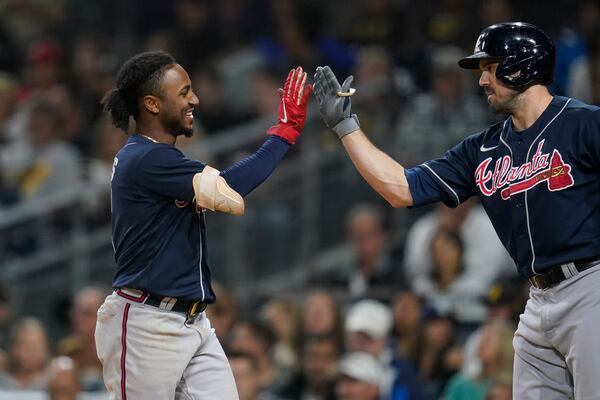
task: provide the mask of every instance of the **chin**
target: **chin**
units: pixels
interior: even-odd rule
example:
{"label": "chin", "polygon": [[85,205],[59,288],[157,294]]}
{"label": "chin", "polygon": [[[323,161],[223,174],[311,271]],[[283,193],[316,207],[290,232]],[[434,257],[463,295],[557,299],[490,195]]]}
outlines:
{"label": "chin", "polygon": [[175,130],[174,131],[174,136],[176,136],[176,137],[181,135],[190,138],[188,137],[192,137],[194,132],[193,126],[187,127],[181,125]]}

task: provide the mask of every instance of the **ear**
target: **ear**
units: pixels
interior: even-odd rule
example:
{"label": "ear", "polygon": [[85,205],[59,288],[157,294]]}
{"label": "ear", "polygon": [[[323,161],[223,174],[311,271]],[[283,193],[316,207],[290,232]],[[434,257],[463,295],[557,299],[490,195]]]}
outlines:
{"label": "ear", "polygon": [[156,115],[159,113],[160,109],[160,99],[156,96],[150,95],[146,95],[143,99],[143,105],[146,110],[152,114]]}

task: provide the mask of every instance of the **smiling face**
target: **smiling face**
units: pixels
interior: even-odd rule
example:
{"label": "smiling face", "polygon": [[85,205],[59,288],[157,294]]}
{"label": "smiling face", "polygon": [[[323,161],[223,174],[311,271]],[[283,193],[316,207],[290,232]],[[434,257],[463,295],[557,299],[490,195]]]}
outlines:
{"label": "smiling face", "polygon": [[479,85],[483,88],[487,98],[487,102],[494,111],[498,113],[513,113],[517,108],[519,104],[519,92],[508,87],[498,80],[496,76],[496,72],[498,65],[498,61],[489,59],[481,59],[479,66],[481,73],[479,81]]}
{"label": "smiling face", "polygon": [[165,71],[162,82],[162,92],[159,98],[160,106],[158,116],[162,126],[170,133],[175,136],[183,135],[187,137],[191,137],[193,133],[193,109],[197,106],[199,101],[192,89],[191,81],[186,71],[180,65],[176,64],[174,66]]}

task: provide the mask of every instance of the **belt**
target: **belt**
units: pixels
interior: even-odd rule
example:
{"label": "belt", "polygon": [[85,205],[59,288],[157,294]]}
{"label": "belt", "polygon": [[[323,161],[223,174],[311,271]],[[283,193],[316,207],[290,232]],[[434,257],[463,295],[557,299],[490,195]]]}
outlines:
{"label": "belt", "polygon": [[541,289],[547,289],[557,285],[563,281],[576,275],[581,272],[590,268],[600,263],[600,257],[593,257],[595,258],[586,259],[568,263],[553,267],[539,274],[532,276],[529,280],[534,287]]}
{"label": "belt", "polygon": [[165,297],[157,295],[141,290],[126,288],[118,288],[116,291],[117,295],[131,301],[153,306],[163,310],[185,313],[188,318],[195,318],[206,309],[207,303],[195,300],[184,300],[171,297]]}

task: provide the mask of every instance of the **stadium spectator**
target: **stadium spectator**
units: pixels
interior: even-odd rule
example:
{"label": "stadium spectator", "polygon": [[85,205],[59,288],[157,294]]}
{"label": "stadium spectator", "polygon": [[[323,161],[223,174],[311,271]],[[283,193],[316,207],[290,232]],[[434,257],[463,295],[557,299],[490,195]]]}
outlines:
{"label": "stadium spectator", "polygon": [[57,349],[58,354],[69,357],[73,362],[83,391],[103,391],[105,390],[102,378],[102,365],[99,360],[97,355],[95,341],[96,315],[99,308],[102,304],[109,293],[105,289],[98,287],[90,286],[80,289],[75,295],[71,311],[71,334],[58,342]]}
{"label": "stadium spectator", "polygon": [[43,390],[46,386],[46,378],[45,369],[50,356],[49,343],[44,327],[39,320],[32,318],[24,318],[16,323],[13,329],[10,346],[8,351],[9,359],[8,371],[0,376],[0,390]]}
{"label": "stadium spectator", "polygon": [[397,357],[406,359],[414,362],[414,352],[421,333],[423,310],[423,303],[421,298],[414,292],[409,290],[398,292],[394,297],[392,303],[393,325],[392,334],[394,342],[394,350]]}
{"label": "stadium spectator", "polygon": [[432,311],[428,311],[423,323],[421,335],[415,349],[415,356],[417,369],[423,386],[424,397],[436,399],[440,397],[450,377],[460,368],[461,356],[460,348],[457,344],[456,331],[456,322],[449,316],[439,315]]}
{"label": "stadium spectator", "polygon": [[351,209],[346,218],[346,224],[348,240],[347,249],[333,263],[332,267],[325,267],[326,271],[318,280],[323,284],[339,288],[349,295],[351,299],[371,298],[384,300],[389,299],[394,291],[403,285],[404,281],[397,257],[390,245],[384,227],[383,213],[376,207],[369,204],[359,204]]}
{"label": "stadium spectator", "polygon": [[300,322],[300,331],[299,340],[301,345],[306,337],[324,335],[330,335],[337,338],[342,342],[343,330],[343,317],[341,313],[340,306],[335,298],[331,293],[324,289],[316,288],[308,292],[301,305]]}
{"label": "stadium spectator", "polygon": [[62,356],[52,359],[50,362],[47,373],[48,374],[47,381],[47,392],[50,400],[76,400],[78,395],[81,391],[81,388],[77,372],[77,368],[74,362],[67,357]]}
{"label": "stadium spectator", "polygon": [[273,395],[279,391],[288,383],[291,376],[291,371],[287,370],[278,370],[273,360],[272,354],[273,346],[275,342],[275,335],[268,325],[258,321],[239,321],[234,325],[231,341],[229,347],[230,351],[247,353],[254,357],[256,364],[255,369],[261,393],[267,395]]}
{"label": "stadium spectator", "polygon": [[465,376],[460,373],[453,376],[449,382],[444,394],[444,399],[449,400],[470,399],[475,400],[485,400],[486,395],[490,389],[493,381],[497,379],[506,382],[511,382],[514,356],[512,344],[514,333],[514,327],[505,321],[499,320],[494,320],[487,323],[484,327],[478,349],[478,355],[482,364],[482,368],[479,375],[474,377]]}
{"label": "stadium spectator", "polygon": [[59,112],[53,104],[43,98],[34,100],[29,113],[27,134],[28,140],[34,156],[27,167],[22,173],[19,185],[22,196],[28,199],[32,199],[74,188],[81,182],[81,159],[77,150],[70,144],[60,139],[57,135],[63,127],[63,121]]}
{"label": "stadium spectator", "polygon": [[261,391],[261,387],[259,374],[258,363],[255,357],[249,353],[239,352],[230,352],[227,355],[235,380],[239,396],[239,400],[277,400],[276,396],[267,392]]}
{"label": "stadium spectator", "polygon": [[336,388],[336,392],[339,400],[380,400],[384,396],[382,388],[386,386],[385,375],[385,370],[374,356],[368,353],[355,352],[355,353],[346,354],[339,363],[339,379]]}
{"label": "stadium spectator", "polygon": [[464,246],[464,271],[461,285],[463,290],[467,291],[473,295],[485,296],[495,280],[504,275],[516,275],[514,265],[508,258],[508,254],[500,242],[482,207],[477,203],[470,200],[453,209],[440,205],[433,211],[419,218],[411,227],[406,235],[404,259],[404,270],[413,288],[421,287],[431,274],[432,266],[431,253],[429,249],[433,235],[441,227],[459,234]]}
{"label": "stadium spectator", "polygon": [[464,245],[460,236],[457,232],[442,227],[433,235],[430,245],[430,251],[432,263],[430,274],[415,282],[414,287],[415,292],[422,296],[430,307],[434,308],[438,314],[452,314],[458,323],[466,325],[476,325],[485,319],[487,310],[481,298],[479,291],[473,291],[464,270]]}
{"label": "stadium spectator", "polygon": [[337,364],[341,354],[338,338],[328,335],[321,336],[313,336],[305,338],[302,349],[301,356],[301,367],[298,373],[295,374],[288,385],[283,388],[280,393],[282,397],[288,400],[335,400],[335,385],[337,370]]}
{"label": "stadium spectator", "polygon": [[298,366],[298,356],[296,347],[298,330],[297,328],[299,311],[296,304],[292,301],[280,300],[275,298],[266,302],[262,307],[260,313],[262,318],[271,328],[275,335],[276,340],[272,350],[274,363],[279,370],[295,370]]}

